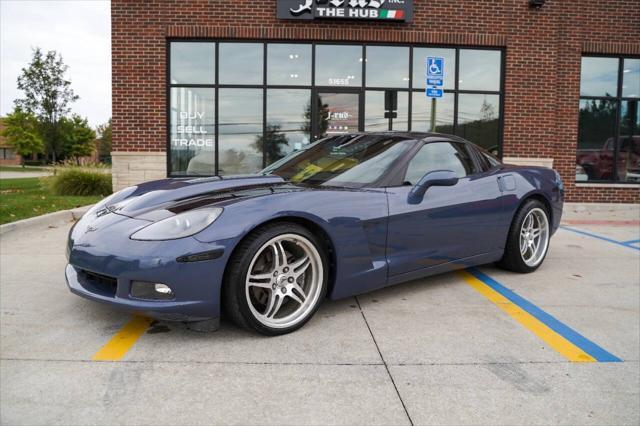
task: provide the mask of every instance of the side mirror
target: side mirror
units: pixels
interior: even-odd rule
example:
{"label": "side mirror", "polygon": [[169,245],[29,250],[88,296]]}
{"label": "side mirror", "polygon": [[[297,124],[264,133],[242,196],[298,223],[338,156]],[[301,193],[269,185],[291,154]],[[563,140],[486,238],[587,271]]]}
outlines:
{"label": "side mirror", "polygon": [[423,176],[417,184],[413,187],[408,196],[408,204],[418,204],[422,201],[427,190],[432,186],[454,186],[459,180],[455,172],[448,170],[439,170],[430,172]]}

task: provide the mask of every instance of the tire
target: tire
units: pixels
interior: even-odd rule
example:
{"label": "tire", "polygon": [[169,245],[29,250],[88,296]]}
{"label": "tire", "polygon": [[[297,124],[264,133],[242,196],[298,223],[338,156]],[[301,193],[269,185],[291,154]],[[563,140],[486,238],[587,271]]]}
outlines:
{"label": "tire", "polygon": [[250,234],[240,243],[229,262],[223,285],[223,299],[226,311],[233,321],[240,326],[270,336],[286,334],[299,329],[314,315],[326,294],[328,283],[329,266],[327,253],[323,245],[317,237],[304,227],[293,223],[285,222],[265,226],[257,229]]}
{"label": "tire", "polygon": [[[504,254],[498,265],[507,270],[522,273],[529,273],[535,271],[543,262],[547,254],[551,232],[548,208],[540,201],[531,198],[525,202],[516,213],[512,222],[507,239]],[[535,235],[539,228],[539,238]]]}

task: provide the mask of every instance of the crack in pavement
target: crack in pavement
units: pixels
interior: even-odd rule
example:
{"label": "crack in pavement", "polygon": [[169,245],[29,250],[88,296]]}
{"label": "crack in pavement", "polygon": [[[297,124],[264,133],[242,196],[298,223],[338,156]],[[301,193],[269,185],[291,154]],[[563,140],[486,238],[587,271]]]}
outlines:
{"label": "crack in pavement", "polygon": [[404,401],[401,396],[394,379],[384,358],[381,352],[377,342],[374,336],[358,299],[356,295],[354,298],[356,302],[366,326],[374,343],[383,364],[392,383],[398,397],[400,401],[411,426],[415,425],[414,424],[408,411]]}

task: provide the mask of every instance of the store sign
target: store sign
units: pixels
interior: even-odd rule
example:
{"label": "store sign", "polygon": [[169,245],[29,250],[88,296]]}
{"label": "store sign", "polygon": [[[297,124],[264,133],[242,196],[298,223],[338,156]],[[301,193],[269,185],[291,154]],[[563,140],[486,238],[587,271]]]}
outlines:
{"label": "store sign", "polygon": [[284,19],[306,20],[323,19],[379,20],[403,22],[411,22],[413,17],[413,0],[277,0],[277,19]]}
{"label": "store sign", "polygon": [[172,143],[174,147],[191,148],[213,148],[214,144],[214,140],[208,134],[203,124],[205,120],[205,113],[198,111],[191,112],[185,111],[180,111],[179,116],[180,120],[176,127],[176,136],[172,138]]}

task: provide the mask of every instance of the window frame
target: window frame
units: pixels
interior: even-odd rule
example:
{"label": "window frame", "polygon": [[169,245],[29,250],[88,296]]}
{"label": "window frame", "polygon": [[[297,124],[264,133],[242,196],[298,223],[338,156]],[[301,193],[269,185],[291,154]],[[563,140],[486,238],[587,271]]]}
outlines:
{"label": "window frame", "polygon": [[[579,95],[578,104],[578,114],[576,138],[576,158],[580,143],[580,119],[579,121],[580,101],[585,100],[610,101],[614,103],[616,108],[615,117],[615,125],[614,132],[612,136],[615,142],[614,145],[613,169],[612,171],[613,179],[604,180],[602,179],[597,180],[577,181],[575,174],[573,178],[575,183],[580,184],[599,184],[630,185],[636,185],[639,183],[631,181],[620,180],[618,170],[618,163],[620,147],[621,111],[622,102],[627,101],[640,101],[640,97],[629,97],[622,96],[624,72],[624,68],[623,64],[625,59],[640,59],[640,56],[619,54],[595,54],[582,52],[580,59],[580,76],[582,72],[582,59],[586,57],[595,58],[615,58],[618,60],[617,83],[616,96],[587,96]],[[582,82],[580,79],[579,94]]]}
{"label": "window frame", "polygon": [[[188,38],[166,37],[165,42],[165,88],[166,104],[165,108],[166,150],[166,158],[167,176],[174,178],[193,177],[193,175],[172,173],[171,162],[170,113],[171,89],[177,87],[190,88],[213,88],[215,92],[214,154],[214,173],[219,176],[219,88],[247,88],[262,89],[262,132],[265,136],[267,129],[267,89],[310,89],[312,98],[312,107],[314,103],[313,95],[319,91],[351,89],[361,94],[360,112],[361,118],[360,126],[364,129],[364,121],[366,110],[364,96],[368,90],[378,91],[391,90],[407,93],[408,100],[407,115],[407,132],[412,132],[413,92],[425,93],[423,89],[413,87],[414,49],[421,48],[453,49],[455,53],[455,87],[443,91],[454,96],[454,112],[452,132],[455,136],[458,128],[458,94],[475,94],[498,95],[499,104],[498,111],[498,158],[503,157],[505,71],[506,67],[506,51],[505,47],[440,44],[343,41],[303,40],[234,39],[192,37]],[[332,86],[316,85],[316,45],[356,45],[362,47],[362,83],[358,86]],[[215,73],[214,84],[171,84],[171,44],[175,43],[215,43]],[[220,43],[255,43],[262,44],[263,52],[263,73],[262,84],[220,84],[219,75]],[[268,44],[299,44],[311,46],[311,85],[268,85]],[[368,46],[403,47],[409,48],[408,71],[409,82],[407,88],[368,86],[366,75],[366,54]],[[500,86],[498,91],[468,90],[459,90],[460,49],[500,51]],[[262,158],[263,167],[267,166],[266,156],[263,149]],[[309,138],[311,143],[317,140],[312,133]]]}

